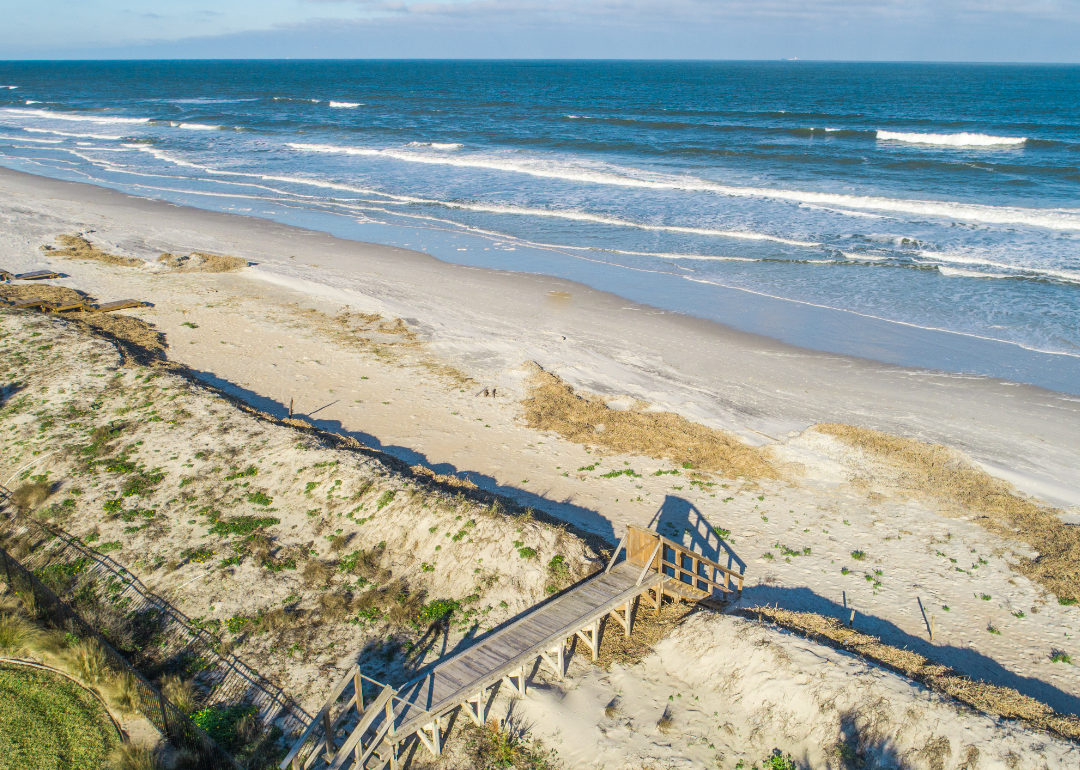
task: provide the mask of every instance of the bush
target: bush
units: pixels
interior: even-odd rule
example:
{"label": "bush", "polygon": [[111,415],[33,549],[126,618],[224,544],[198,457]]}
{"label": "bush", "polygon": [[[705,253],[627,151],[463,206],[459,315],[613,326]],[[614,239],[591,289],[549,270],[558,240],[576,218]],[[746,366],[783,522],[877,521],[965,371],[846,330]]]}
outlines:
{"label": "bush", "polygon": [[190,714],[195,711],[197,701],[195,692],[190,682],[186,682],[176,675],[167,675],[162,681],[161,692],[164,697],[185,714]]}
{"label": "bush", "polygon": [[101,683],[109,673],[108,661],[105,651],[96,639],[78,640],[70,648],[71,667],[75,674],[85,683],[89,685],[95,685]]}
{"label": "bush", "polygon": [[109,756],[107,762],[107,770],[159,770],[162,766],[155,751],[145,747],[129,743],[122,743]]}
{"label": "bush", "polygon": [[257,710],[256,706],[242,705],[235,705],[224,707],[208,707],[193,713],[190,719],[201,728],[216,742],[224,748],[231,749],[245,742],[244,738],[250,739]]}
{"label": "bush", "polygon": [[785,756],[779,749],[774,749],[773,753],[768,757],[762,760],[762,766],[763,770],[798,770],[793,758],[789,755]]}
{"label": "bush", "polygon": [[17,613],[6,613],[0,616],[0,649],[6,657],[15,657],[26,648],[34,646],[41,639],[41,633],[37,626],[27,619]]}
{"label": "bush", "polygon": [[11,495],[10,501],[18,509],[21,514],[25,514],[40,507],[50,495],[52,491],[51,485],[43,481],[34,481],[21,484]]}

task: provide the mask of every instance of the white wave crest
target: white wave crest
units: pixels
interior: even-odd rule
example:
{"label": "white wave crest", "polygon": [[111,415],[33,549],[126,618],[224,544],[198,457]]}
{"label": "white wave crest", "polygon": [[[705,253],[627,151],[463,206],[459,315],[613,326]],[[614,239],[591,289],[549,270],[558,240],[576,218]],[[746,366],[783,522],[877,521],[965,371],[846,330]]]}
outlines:
{"label": "white wave crest", "polygon": [[0,140],[4,140],[18,142],[30,141],[35,143],[58,144],[62,143],[62,140],[58,139],[40,139],[29,137],[20,137],[4,135],[0,135]]}
{"label": "white wave crest", "polygon": [[840,252],[847,259],[857,261],[881,261],[887,259],[886,256],[866,254],[864,253]]}
{"label": "white wave crest", "polygon": [[1023,144],[1027,141],[1027,137],[1007,137],[973,133],[942,134],[893,132],[880,130],[876,132],[878,140],[895,141],[916,144],[963,147],[978,147],[1015,146]]}
{"label": "white wave crest", "polygon": [[77,115],[41,109],[30,109],[8,108],[0,111],[13,117],[26,118],[43,118],[47,119],[96,123],[103,124],[146,124],[150,122],[149,118],[104,117],[100,116]]}
{"label": "white wave crest", "polygon": [[346,108],[350,109],[362,106],[363,103],[342,102],[336,101],[330,101],[328,105],[332,108]]}
{"label": "white wave crest", "polygon": [[315,144],[289,143],[288,146],[301,151],[390,158],[406,162],[449,165],[525,174],[538,177],[624,187],[713,193],[732,197],[773,199],[841,206],[848,208],[886,211],[989,224],[1024,225],[1055,230],[1080,230],[1080,209],[1035,209],[912,199],[901,199],[833,193],[724,185],[690,176],[654,175],[644,178],[636,170],[605,166],[599,168],[537,161],[510,160],[497,157],[473,155],[441,156],[396,150]]}
{"label": "white wave crest", "polygon": [[4,88],[6,89],[13,90],[18,88],[18,86],[14,85],[2,85],[4,86],[0,86],[0,88]]}
{"label": "white wave crest", "polygon": [[958,268],[952,268],[945,266],[938,266],[937,269],[940,274],[951,277],[993,278],[998,279],[1015,277],[1014,275],[966,270]]}
{"label": "white wave crest", "polygon": [[37,104],[44,103],[38,100],[25,100],[24,104],[29,105],[33,104]]}
{"label": "white wave crest", "polygon": [[411,142],[406,146],[413,147],[429,147],[433,149],[447,151],[459,149],[463,147],[463,145],[459,143],[418,142]]}
{"label": "white wave crest", "polygon": [[172,123],[171,125],[182,129],[207,131],[222,130],[223,126],[192,123]]}
{"label": "white wave crest", "polygon": [[[1017,278],[1028,277],[1032,275],[1053,278],[1072,283],[1080,283],[1080,271],[1049,268],[1025,265],[1008,264],[971,256],[925,251],[919,251],[919,257],[934,262],[983,266],[1003,270],[1014,271],[1013,275],[1003,275],[994,277],[1012,277]],[[980,276],[989,274],[979,272]],[[946,271],[954,269],[945,267]],[[939,271],[944,267],[939,265]]]}
{"label": "white wave crest", "polygon": [[146,153],[160,160],[179,166],[189,168],[193,168],[214,173],[214,170],[208,167],[182,160],[174,157],[158,149],[144,145],[138,144],[124,144],[123,147]]}
{"label": "white wave crest", "polygon": [[74,138],[86,138],[104,140],[119,140],[125,137],[118,135],[108,135],[65,132],[54,130],[27,127],[23,129],[28,132],[35,133],[41,133]]}

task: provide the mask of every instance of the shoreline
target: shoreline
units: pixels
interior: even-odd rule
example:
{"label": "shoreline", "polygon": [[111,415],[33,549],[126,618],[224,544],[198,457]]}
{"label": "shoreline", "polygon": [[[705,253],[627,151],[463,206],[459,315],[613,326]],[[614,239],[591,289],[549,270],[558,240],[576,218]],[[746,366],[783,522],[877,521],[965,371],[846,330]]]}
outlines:
{"label": "shoreline", "polygon": [[[1066,352],[1047,352],[1036,346],[917,322],[886,318],[865,307],[861,310],[771,294],[766,290],[734,286],[704,278],[612,263],[552,244],[535,243],[510,236],[497,239],[490,233],[359,219],[295,209],[253,196],[247,208],[235,203],[215,203],[195,192],[147,188],[147,199],[219,213],[264,219],[286,226],[325,233],[343,240],[407,249],[430,255],[446,264],[566,279],[646,306],[714,323],[728,330],[739,331],[806,350],[923,370],[1011,381],[1080,396],[1080,356]],[[140,198],[140,185],[127,186],[98,180],[72,180]],[[43,178],[60,180],[66,177],[61,173]],[[504,250],[515,252],[512,258],[505,257]]]}
{"label": "shoreline", "polygon": [[[417,321],[411,326],[436,354],[464,359],[479,377],[487,377],[531,359],[577,388],[638,399],[712,427],[730,429],[753,444],[773,443],[818,422],[845,422],[956,447],[1023,491],[1066,507],[1080,505],[1080,482],[1073,471],[1080,463],[1080,399],[1033,386],[992,378],[910,368],[806,349],[709,321],[654,308],[562,278],[456,265],[415,250],[352,241],[259,218],[189,208],[95,186],[0,169],[0,183],[12,200],[48,198],[55,214],[69,217],[130,255],[152,260],[162,251],[199,249],[242,256],[254,262],[245,283],[304,293],[315,303],[351,304]],[[5,238],[7,270],[48,264],[37,244]],[[143,216],[153,221],[148,235],[134,233]],[[114,234],[101,224],[115,217]]]}

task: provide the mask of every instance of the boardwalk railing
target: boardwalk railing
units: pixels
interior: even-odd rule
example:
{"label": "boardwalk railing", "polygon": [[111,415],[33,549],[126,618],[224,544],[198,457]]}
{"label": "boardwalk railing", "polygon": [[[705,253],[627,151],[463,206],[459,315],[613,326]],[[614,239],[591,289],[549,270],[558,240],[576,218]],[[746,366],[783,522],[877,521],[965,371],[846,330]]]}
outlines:
{"label": "boardwalk railing", "polygon": [[690,548],[650,530],[643,529],[630,525],[626,539],[627,559],[630,563],[653,569],[674,580],[665,581],[663,588],[666,595],[681,598],[712,598],[717,590],[723,594],[737,593],[742,596],[744,575],[728,568],[697,553]]}

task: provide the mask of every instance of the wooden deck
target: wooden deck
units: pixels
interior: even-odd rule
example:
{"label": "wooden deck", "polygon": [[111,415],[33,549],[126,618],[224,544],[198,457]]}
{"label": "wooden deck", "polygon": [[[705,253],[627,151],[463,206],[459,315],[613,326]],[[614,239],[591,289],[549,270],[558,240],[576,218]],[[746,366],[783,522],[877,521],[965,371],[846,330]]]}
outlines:
{"label": "wooden deck", "polygon": [[[452,713],[459,708],[477,724],[484,724],[497,687],[504,684],[523,697],[536,664],[545,665],[561,680],[565,676],[567,643],[575,639],[583,643],[597,660],[604,619],[611,615],[628,638],[631,634],[637,600],[646,593],[658,611],[664,594],[682,600],[698,601],[711,597],[714,590],[733,592],[730,582],[742,589],[742,576],[650,531],[631,528],[619,545],[606,569],[561,595],[538,606],[505,627],[495,631],[463,651],[440,662],[423,675],[396,690],[364,676],[355,665],[335,687],[323,708],[280,765],[281,770],[308,770],[312,768],[380,770],[388,766],[397,770],[400,746],[414,736],[435,756],[441,755],[444,729],[450,726]],[[374,702],[365,704],[364,685],[381,690]],[[627,559],[617,562],[625,545]]]}

